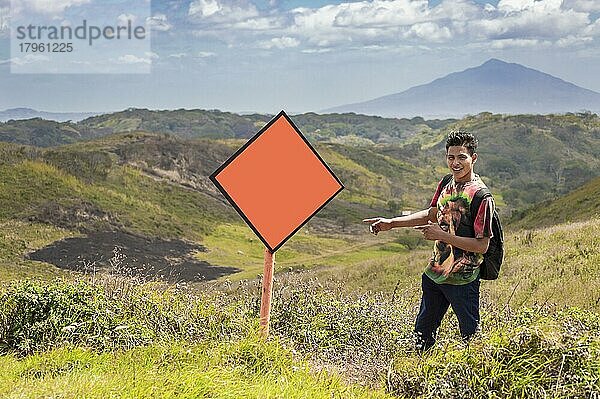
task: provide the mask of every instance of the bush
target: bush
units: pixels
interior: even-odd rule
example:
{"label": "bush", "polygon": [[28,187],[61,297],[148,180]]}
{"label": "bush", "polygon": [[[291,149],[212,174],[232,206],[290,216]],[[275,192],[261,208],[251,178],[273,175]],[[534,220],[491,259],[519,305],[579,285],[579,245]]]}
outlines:
{"label": "bush", "polygon": [[421,358],[414,355],[399,356],[388,376],[387,387],[389,392],[399,396],[430,398],[482,397],[489,398],[559,398],[592,397],[600,391],[600,318],[598,314],[574,308],[569,308],[557,311],[549,308],[525,308],[515,314],[506,313],[486,314],[487,323],[494,325],[495,329],[485,330],[467,346],[461,342],[450,340],[440,345]]}
{"label": "bush", "polygon": [[251,327],[247,313],[249,308],[239,303],[226,304],[222,297],[214,295],[209,298],[195,297],[188,293],[162,289],[151,284],[138,285],[135,280],[112,276],[107,276],[93,283],[82,281],[76,283],[68,282],[39,283],[29,281],[13,283],[0,293],[0,354],[11,352],[25,355],[67,344],[81,345],[100,350],[126,349],[151,343],[161,339],[188,339],[192,340],[223,339],[245,336]]}
{"label": "bush", "polygon": [[118,303],[107,300],[99,287],[82,283],[60,282],[45,284],[27,281],[12,284],[0,296],[0,353],[4,354],[9,351],[21,354],[29,354],[36,351],[45,350],[64,343],[81,344],[101,349],[118,348],[128,348],[149,342],[153,333],[139,323],[124,318]]}

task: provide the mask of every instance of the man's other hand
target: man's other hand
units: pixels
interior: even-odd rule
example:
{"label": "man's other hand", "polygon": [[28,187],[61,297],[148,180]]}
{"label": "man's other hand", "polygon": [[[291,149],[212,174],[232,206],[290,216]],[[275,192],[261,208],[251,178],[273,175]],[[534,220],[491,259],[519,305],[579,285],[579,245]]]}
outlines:
{"label": "man's other hand", "polygon": [[427,225],[415,226],[414,229],[419,230],[423,233],[425,240],[437,240],[444,241],[447,237],[448,233],[441,229],[438,223],[432,223],[430,220]]}
{"label": "man's other hand", "polygon": [[370,224],[369,229],[372,234],[377,235],[381,231],[386,231],[392,229],[392,223],[390,219],[379,217],[364,219],[363,222]]}

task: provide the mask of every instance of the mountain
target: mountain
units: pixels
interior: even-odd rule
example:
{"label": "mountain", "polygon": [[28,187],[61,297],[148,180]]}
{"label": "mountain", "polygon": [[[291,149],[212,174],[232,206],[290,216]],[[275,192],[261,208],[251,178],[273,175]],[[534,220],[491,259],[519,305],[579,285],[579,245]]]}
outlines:
{"label": "mountain", "polygon": [[328,109],[322,112],[351,112],[389,117],[408,117],[415,116],[443,118],[456,117],[483,112],[510,114],[540,114],[574,112],[585,110],[600,111],[600,93],[585,89],[548,74],[514,63],[509,63],[496,59],[491,59],[480,66],[453,73],[423,85],[413,87],[403,92],[380,97],[369,101],[345,105]]}
{"label": "mountain", "polygon": [[0,112],[0,121],[3,122],[11,120],[18,120],[38,118],[60,122],[73,121],[78,121],[100,114],[91,112],[85,113],[58,113],[39,111],[28,108],[15,108],[1,111]]}

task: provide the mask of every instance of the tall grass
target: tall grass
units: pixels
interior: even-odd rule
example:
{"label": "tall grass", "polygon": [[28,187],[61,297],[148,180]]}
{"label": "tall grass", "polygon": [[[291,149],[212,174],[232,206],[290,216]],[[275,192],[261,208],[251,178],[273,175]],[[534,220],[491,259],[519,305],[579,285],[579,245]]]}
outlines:
{"label": "tall grass", "polygon": [[[115,385],[114,376],[107,368],[120,367],[126,380],[133,378],[130,373],[141,373],[146,384],[152,384],[154,376],[170,387],[174,373],[184,372],[190,383],[194,373],[226,371],[221,383],[227,384],[230,379],[242,378],[240,397],[265,397],[248,391],[258,381],[277,385],[283,377],[289,397],[303,397],[298,390],[305,389],[293,373],[306,365],[302,359],[308,360],[312,370],[327,371],[326,384],[339,384],[329,373],[345,375],[345,380],[371,386],[373,396],[383,387],[395,396],[442,398],[465,397],[589,397],[600,390],[600,314],[572,307],[550,305],[515,309],[483,303],[483,331],[467,345],[457,337],[456,320],[451,316],[444,321],[435,348],[423,355],[414,350],[412,327],[418,302],[412,299],[382,294],[348,294],[334,282],[294,275],[288,278],[286,286],[275,293],[271,323],[272,339],[264,343],[257,338],[258,285],[238,285],[225,296],[222,290],[197,295],[185,288],[152,283],[141,284],[122,277],[99,277],[94,281],[41,283],[21,282],[5,287],[0,297],[0,358],[12,372],[5,377],[0,389],[17,394],[6,385],[16,384],[26,395],[46,395],[54,390],[98,398],[106,390],[84,380],[97,372]],[[322,378],[307,369],[301,374],[319,386],[318,398],[323,394]],[[54,363],[51,359],[57,353],[80,360]],[[133,362],[136,356],[147,357],[140,367],[122,362]],[[76,380],[80,391],[73,392],[65,382]],[[133,385],[129,394],[149,397],[150,393],[136,391]],[[42,390],[36,383],[27,391],[25,381],[41,381]],[[26,368],[34,359],[46,365]],[[345,397],[337,391],[332,397]],[[273,391],[264,395],[278,395]]]}

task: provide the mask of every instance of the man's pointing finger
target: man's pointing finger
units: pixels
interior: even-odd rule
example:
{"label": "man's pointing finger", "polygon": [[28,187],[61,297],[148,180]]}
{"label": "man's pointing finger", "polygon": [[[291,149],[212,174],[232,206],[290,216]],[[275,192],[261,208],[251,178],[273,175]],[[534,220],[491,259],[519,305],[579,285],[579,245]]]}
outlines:
{"label": "man's pointing finger", "polygon": [[380,218],[378,217],[376,218],[363,219],[362,222],[367,223],[372,223],[377,222]]}

